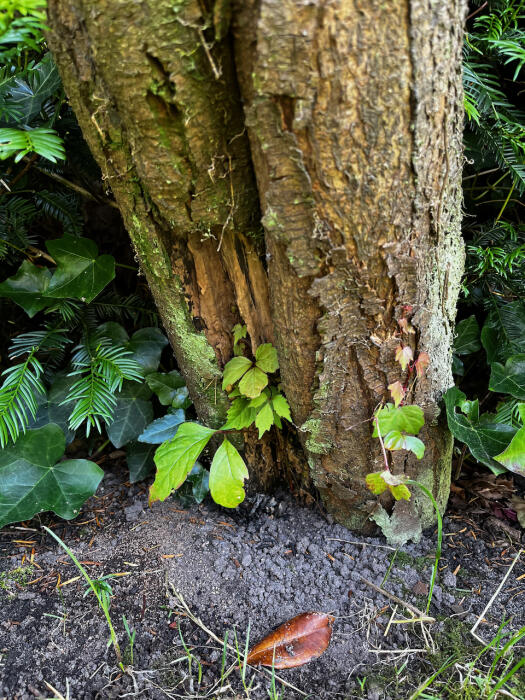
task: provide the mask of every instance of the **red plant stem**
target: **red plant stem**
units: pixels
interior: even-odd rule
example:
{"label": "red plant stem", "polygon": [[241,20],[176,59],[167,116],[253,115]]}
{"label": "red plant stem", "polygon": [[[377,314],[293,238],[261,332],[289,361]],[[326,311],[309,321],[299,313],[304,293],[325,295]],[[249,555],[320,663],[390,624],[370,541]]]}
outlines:
{"label": "red plant stem", "polygon": [[381,446],[386,470],[390,472],[390,468],[388,462],[388,458],[384,444],[379,425],[379,422],[377,416],[374,419],[376,426],[378,434],[378,436]]}

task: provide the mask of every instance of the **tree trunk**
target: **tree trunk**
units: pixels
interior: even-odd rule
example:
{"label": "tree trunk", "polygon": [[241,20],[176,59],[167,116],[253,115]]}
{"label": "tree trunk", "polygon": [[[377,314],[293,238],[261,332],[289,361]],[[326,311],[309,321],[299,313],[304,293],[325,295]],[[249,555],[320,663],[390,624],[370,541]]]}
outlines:
{"label": "tree trunk", "polygon": [[[326,506],[340,522],[357,529],[365,527],[375,502],[365,490],[364,475],[381,468],[381,453],[369,419],[388,394],[387,385],[403,377],[393,355],[400,342],[430,356],[430,367],[409,398],[425,410],[425,459],[396,456],[393,467],[428,485],[443,508],[448,496],[452,440],[439,418],[439,397],[451,383],[450,359],[454,316],[463,262],[460,234],[462,101],[461,74],[463,0],[393,0],[387,4],[378,0],[208,0],[49,0],[50,42],[70,100],[89,145],[117,201],[201,419],[214,427],[222,421],[229,401],[220,389],[221,368],[232,354],[232,325],[246,322],[253,349],[263,342],[273,342],[278,349],[282,380],[303,450],[299,452],[292,433],[260,443],[245,435],[249,467],[264,486],[280,471],[307,490],[312,480]],[[431,522],[431,508],[415,497],[407,508],[420,524]],[[403,505],[394,516],[408,515]]]}

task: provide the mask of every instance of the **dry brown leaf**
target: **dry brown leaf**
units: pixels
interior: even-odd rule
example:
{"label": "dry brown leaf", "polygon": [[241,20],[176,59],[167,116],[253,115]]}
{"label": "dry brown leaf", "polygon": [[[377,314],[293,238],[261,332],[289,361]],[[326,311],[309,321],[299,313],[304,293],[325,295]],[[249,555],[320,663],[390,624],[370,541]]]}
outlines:
{"label": "dry brown leaf", "polygon": [[277,628],[251,649],[248,655],[247,663],[254,665],[273,666],[277,669],[291,668],[302,665],[322,655],[328,646],[331,638],[334,617],[325,613],[313,612],[307,612],[294,617]]}
{"label": "dry brown leaf", "polygon": [[525,529],[525,499],[522,499],[514,495],[511,499],[511,506],[516,513],[517,519],[521,527]]}

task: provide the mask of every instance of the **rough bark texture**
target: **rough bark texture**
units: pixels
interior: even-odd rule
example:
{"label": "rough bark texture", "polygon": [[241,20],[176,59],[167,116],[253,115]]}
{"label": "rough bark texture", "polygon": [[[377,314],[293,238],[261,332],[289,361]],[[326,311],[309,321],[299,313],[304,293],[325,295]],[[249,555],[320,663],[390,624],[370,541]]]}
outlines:
{"label": "rough bark texture", "polygon": [[[427,423],[423,436],[428,451],[420,464],[410,457],[396,458],[394,467],[422,480],[445,504],[448,493],[451,440],[438,421],[440,394],[451,384],[450,353],[456,302],[463,261],[460,233],[461,122],[462,118],[460,64],[464,2],[340,0],[313,3],[294,0],[248,0],[235,4],[236,60],[257,177],[267,243],[272,307],[284,386],[302,430],[314,480],[330,510],[350,526],[362,527],[369,511],[362,475],[381,468],[381,456],[367,420],[386,395],[387,385],[401,377],[393,355],[401,340],[416,352],[426,351],[432,359],[426,379],[418,384],[413,400],[423,406]],[[413,332],[402,336],[398,321],[407,318]]]}
{"label": "rough bark texture", "polygon": [[[253,346],[271,339],[278,348],[283,383],[314,482],[329,510],[342,522],[354,528],[364,528],[374,503],[364,487],[364,475],[381,468],[379,446],[371,438],[371,414],[388,395],[387,385],[403,377],[393,355],[400,341],[430,355],[430,368],[409,399],[425,408],[425,459],[395,456],[394,468],[424,482],[445,505],[450,475],[451,438],[438,419],[440,394],[451,384],[450,356],[455,308],[463,262],[460,238],[460,199],[462,100],[460,73],[464,0],[316,0],[223,0],[208,3],[190,0],[49,0],[50,42],[79,122],[118,202],[201,418],[212,425],[220,420],[227,402],[219,389],[220,368],[231,355],[231,328],[239,319],[247,324]],[[262,475],[287,452],[294,455],[296,478],[307,484],[309,476],[297,460],[297,451],[281,439],[258,447],[249,437],[247,453]],[[430,522],[429,508],[415,498],[408,512]],[[268,269],[261,262],[260,216]],[[407,517],[406,504],[393,518]]]}

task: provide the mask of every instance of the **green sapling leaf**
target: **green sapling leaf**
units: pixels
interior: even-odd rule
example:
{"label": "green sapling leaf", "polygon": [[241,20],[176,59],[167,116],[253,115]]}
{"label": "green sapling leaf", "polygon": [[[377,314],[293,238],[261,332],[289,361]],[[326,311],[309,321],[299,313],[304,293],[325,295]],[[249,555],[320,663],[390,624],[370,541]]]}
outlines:
{"label": "green sapling leaf", "polygon": [[185,480],[203,449],[216,431],[196,423],[189,422],[181,424],[174,437],[160,446],[155,453],[155,462],[157,469],[155,480],[150,489],[149,502],[150,504],[158,500],[165,500],[173,490],[179,487]]}
{"label": "green sapling leaf", "polygon": [[272,399],[272,407],[275,413],[279,416],[286,419],[290,422],[292,422],[290,411],[290,407],[286,398],[281,394],[276,394]]}
{"label": "green sapling leaf", "polygon": [[374,415],[374,426],[373,437],[378,437],[377,427],[375,417],[378,420],[380,432],[383,437],[388,433],[395,430],[416,435],[420,430],[424,424],[424,415],[422,409],[416,405],[396,406],[388,402],[384,407],[380,408]]}
{"label": "green sapling leaf", "polygon": [[247,372],[252,365],[252,361],[247,358],[242,356],[232,358],[225,366],[223,373],[223,379],[222,386],[223,390],[227,390]]}
{"label": "green sapling leaf", "polygon": [[265,403],[265,404],[258,412],[255,420],[255,424],[258,429],[259,433],[259,440],[263,434],[271,428],[274,423],[274,414],[271,407],[269,403]]}
{"label": "green sapling leaf", "polygon": [[412,451],[419,460],[423,457],[425,449],[424,443],[418,438],[412,435],[407,435],[395,430],[388,433],[384,438],[384,444],[387,449],[394,451],[403,449],[405,450]]}
{"label": "green sapling leaf", "polygon": [[367,474],[365,479],[367,486],[372,493],[376,495],[379,495],[385,491],[388,487],[381,473],[371,473]]}
{"label": "green sapling leaf", "polygon": [[235,508],[244,500],[245,494],[243,483],[249,474],[245,464],[241,456],[233,445],[225,438],[223,442],[215,454],[210,469],[209,485],[211,494],[214,501],[220,505],[229,508]]}
{"label": "green sapling leaf", "polygon": [[261,344],[257,349],[255,356],[256,360],[256,364],[263,372],[272,373],[278,370],[279,366],[277,352],[271,343]]}
{"label": "green sapling leaf", "polygon": [[239,383],[239,389],[242,394],[250,398],[257,398],[261,392],[268,384],[268,377],[266,373],[262,371],[257,367],[252,367],[242,378]]}
{"label": "green sapling leaf", "polygon": [[256,409],[250,406],[250,402],[246,398],[240,397],[234,400],[227,413],[227,421],[223,428],[224,429],[234,429],[241,430],[250,426],[255,421],[256,413]]}

